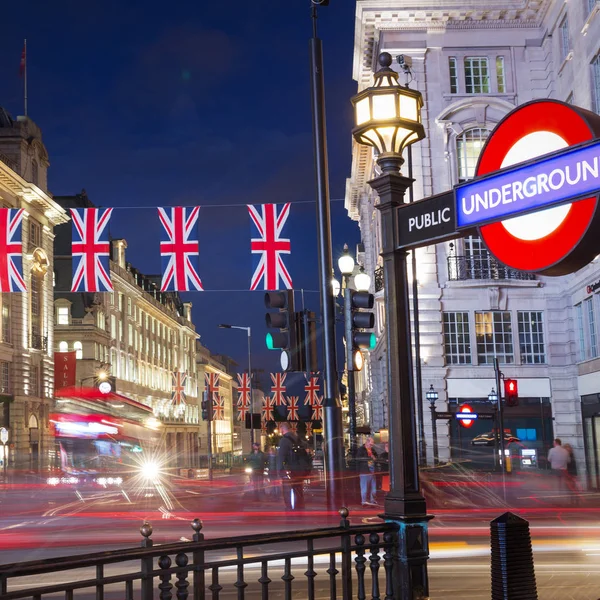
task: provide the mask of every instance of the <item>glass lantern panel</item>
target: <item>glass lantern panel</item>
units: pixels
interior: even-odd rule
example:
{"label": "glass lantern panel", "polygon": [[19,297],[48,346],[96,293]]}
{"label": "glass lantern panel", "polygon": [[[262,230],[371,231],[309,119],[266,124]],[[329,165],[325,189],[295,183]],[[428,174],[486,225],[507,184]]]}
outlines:
{"label": "glass lantern panel", "polygon": [[371,145],[375,147],[380,153],[386,151],[386,149],[382,147],[381,141],[379,137],[374,129],[369,129],[362,134],[362,139],[366,145]]}
{"label": "glass lantern panel", "polygon": [[404,95],[400,95],[400,114],[401,118],[417,122],[418,120],[418,107],[417,98],[412,96]]}
{"label": "glass lantern panel", "polygon": [[395,94],[391,93],[389,94],[381,94],[373,95],[373,120],[384,120],[393,119],[397,117]]}
{"label": "glass lantern panel", "polygon": [[399,154],[401,154],[403,150],[406,145],[406,138],[410,136],[412,132],[409,129],[398,127],[396,131],[397,131],[393,151]]}
{"label": "glass lantern panel", "polygon": [[383,141],[383,147],[379,149],[382,152],[388,152],[397,151],[393,145],[394,139],[394,135],[398,129],[395,127],[381,127],[377,129],[377,133],[378,132]]}
{"label": "glass lantern panel", "polygon": [[369,97],[366,97],[356,103],[355,107],[356,113],[356,126],[360,125],[370,120],[371,117],[370,114]]}

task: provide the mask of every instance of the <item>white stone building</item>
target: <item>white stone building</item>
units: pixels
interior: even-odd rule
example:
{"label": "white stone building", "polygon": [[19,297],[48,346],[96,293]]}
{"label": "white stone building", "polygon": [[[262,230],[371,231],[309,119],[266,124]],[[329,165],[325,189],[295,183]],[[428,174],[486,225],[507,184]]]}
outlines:
{"label": "white stone building", "polygon": [[[574,446],[581,473],[585,460],[592,487],[599,486],[600,401],[599,300],[595,284],[600,278],[600,264],[592,263],[574,275],[558,278],[523,275],[496,264],[478,238],[472,237],[417,250],[423,395],[432,384],[439,395],[437,411],[469,401],[481,411],[490,410],[485,400],[495,384],[492,361],[498,355],[504,375],[519,381],[520,407],[506,409],[505,426],[542,457],[556,435]],[[462,0],[357,0],[353,76],[360,90],[370,85],[380,51],[412,58],[412,86],[422,92],[424,100],[423,120],[427,138],[413,146],[415,200],[451,189],[457,182],[472,177],[482,145],[495,124],[517,105],[537,98],[553,98],[600,112],[600,5],[594,0],[488,0],[479,3]],[[383,331],[383,294],[379,255],[381,247],[377,199],[367,183],[376,171],[371,148],[353,144],[352,173],[347,183],[346,204],[350,217],[359,222],[363,239],[365,268],[373,275],[379,343],[360,376],[359,388],[365,390],[373,430],[386,429],[385,342]],[[437,420],[440,458],[457,460],[470,454],[472,435],[443,420]],[[423,397],[427,450],[431,461],[432,437],[429,405]],[[474,433],[492,429],[482,421]]]}
{"label": "white stone building", "polygon": [[22,266],[27,292],[5,292],[0,295],[0,425],[9,429],[9,469],[13,472],[36,471],[49,465],[53,448],[49,435],[49,417],[54,385],[53,346],[53,246],[55,226],[68,221],[66,213],[52,198],[47,189],[47,171],[49,161],[39,128],[27,117],[12,118],[4,109],[0,108],[0,206],[7,208],[24,208],[25,214],[22,224]]}

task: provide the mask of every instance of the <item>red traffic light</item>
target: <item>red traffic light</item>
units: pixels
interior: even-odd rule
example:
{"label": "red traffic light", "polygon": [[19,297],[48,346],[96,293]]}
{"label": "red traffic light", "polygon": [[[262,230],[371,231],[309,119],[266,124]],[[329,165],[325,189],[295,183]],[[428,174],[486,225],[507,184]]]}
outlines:
{"label": "red traffic light", "polygon": [[507,406],[518,406],[518,384],[517,380],[513,379],[504,379],[504,385],[505,397]]}

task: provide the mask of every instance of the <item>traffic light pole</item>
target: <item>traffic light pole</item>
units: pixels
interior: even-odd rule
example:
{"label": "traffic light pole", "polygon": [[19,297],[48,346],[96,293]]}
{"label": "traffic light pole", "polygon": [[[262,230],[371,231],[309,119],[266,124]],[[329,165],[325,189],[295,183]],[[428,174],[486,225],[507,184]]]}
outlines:
{"label": "traffic light pole", "polygon": [[314,159],[316,183],[318,249],[319,257],[319,281],[323,327],[323,363],[324,389],[323,412],[326,490],[327,506],[331,509],[338,509],[343,504],[343,488],[341,475],[345,469],[343,446],[342,411],[337,378],[335,338],[335,302],[331,280],[333,271],[330,204],[326,131],[324,81],[322,43],[317,36],[317,8],[313,4],[311,11],[313,26],[313,36],[310,40],[310,70],[313,125]]}
{"label": "traffic light pole", "polygon": [[504,422],[502,398],[501,387],[501,379],[502,375],[499,368],[499,362],[497,356],[494,359],[494,364],[497,392],[497,409],[499,433],[500,457],[500,463],[503,474],[506,472],[506,459],[505,450],[504,427]]}
{"label": "traffic light pole", "polygon": [[248,367],[250,403],[250,412],[251,416],[250,421],[250,426],[251,444],[254,444],[255,439],[254,430],[254,405],[253,392],[252,377],[251,354],[251,327],[247,327],[248,339]]}

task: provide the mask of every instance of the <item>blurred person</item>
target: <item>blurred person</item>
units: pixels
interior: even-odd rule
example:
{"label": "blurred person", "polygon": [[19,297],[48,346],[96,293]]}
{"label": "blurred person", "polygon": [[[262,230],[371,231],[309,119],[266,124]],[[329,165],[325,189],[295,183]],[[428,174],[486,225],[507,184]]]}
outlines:
{"label": "blurred person", "polygon": [[274,498],[279,498],[279,490],[277,464],[277,450],[274,446],[270,446],[268,450],[267,457],[268,464],[269,482],[268,495]]}
{"label": "blurred person", "polygon": [[559,490],[564,490],[566,486],[567,471],[570,459],[569,452],[562,446],[562,442],[560,438],[556,438],[554,441],[554,447],[549,450],[548,457],[548,461],[550,464],[553,474],[557,477]]}
{"label": "blurred person", "polygon": [[264,486],[264,471],[266,460],[265,454],[260,450],[260,444],[256,442],[252,444],[252,451],[246,458],[246,464],[251,470],[250,477],[253,490],[253,495],[256,500],[260,500],[261,492]]}
{"label": "blurred person", "polygon": [[297,434],[291,430],[289,423],[283,421],[279,428],[282,435],[277,455],[277,470],[281,483],[281,488],[286,510],[301,510],[305,508],[304,489],[304,478],[310,473],[309,459],[306,447]]}
{"label": "blurred person", "polygon": [[389,444],[386,442],[384,445],[384,450],[379,456],[378,464],[381,475],[381,490],[385,492],[389,492],[390,488],[389,461]]}
{"label": "blurred person", "polygon": [[365,443],[356,451],[356,458],[357,470],[359,474],[361,494],[361,500],[362,506],[378,506],[375,495],[376,491],[375,467],[377,459],[377,454],[373,446],[374,442],[373,438],[370,436],[366,438]]}
{"label": "blurred person", "polygon": [[577,466],[573,448],[570,444],[565,444],[564,449],[568,452],[569,456],[569,461],[567,467],[567,483],[570,491],[572,495],[571,499],[573,503],[577,503],[578,499],[577,470]]}

